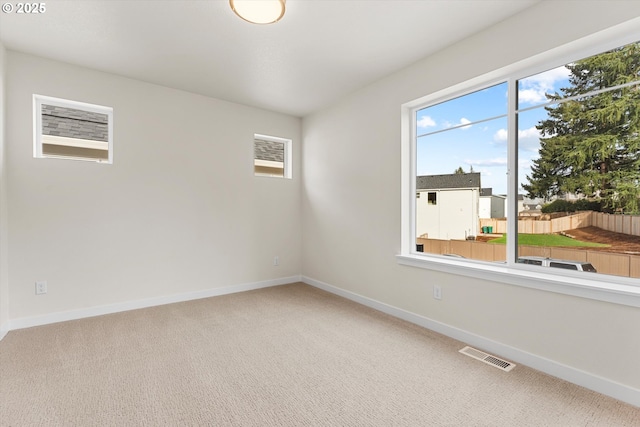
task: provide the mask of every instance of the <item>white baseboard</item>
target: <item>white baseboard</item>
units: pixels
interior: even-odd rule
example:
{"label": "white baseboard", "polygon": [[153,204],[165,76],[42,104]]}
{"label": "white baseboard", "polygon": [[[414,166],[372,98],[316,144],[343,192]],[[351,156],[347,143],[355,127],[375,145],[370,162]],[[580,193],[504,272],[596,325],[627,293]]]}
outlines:
{"label": "white baseboard", "polygon": [[409,322],[437,332],[483,350],[497,355],[567,381],[636,406],[640,407],[640,390],[619,383],[527,352],[448,325],[349,291],[344,290],[306,276],[302,276],[302,282],[337,295]]}
{"label": "white baseboard", "polygon": [[[67,311],[53,313],[44,315],[18,318],[9,320],[9,324],[8,331],[72,320],[150,307],[180,302],[235,293],[292,283],[301,281],[301,275],[293,276],[245,284],[241,284],[192,292],[144,299]],[[0,340],[3,336],[1,330],[0,332]]]}

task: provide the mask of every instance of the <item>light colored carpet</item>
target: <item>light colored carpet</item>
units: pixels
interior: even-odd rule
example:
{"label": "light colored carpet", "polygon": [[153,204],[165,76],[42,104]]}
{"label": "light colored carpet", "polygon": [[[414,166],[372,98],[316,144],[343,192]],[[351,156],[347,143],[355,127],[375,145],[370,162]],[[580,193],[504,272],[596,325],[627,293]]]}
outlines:
{"label": "light colored carpet", "polygon": [[294,284],[254,291],[103,316],[10,332],[0,344],[0,425],[5,426],[465,426],[640,426],[640,409],[519,365],[507,373],[458,353],[462,343],[303,284]]}

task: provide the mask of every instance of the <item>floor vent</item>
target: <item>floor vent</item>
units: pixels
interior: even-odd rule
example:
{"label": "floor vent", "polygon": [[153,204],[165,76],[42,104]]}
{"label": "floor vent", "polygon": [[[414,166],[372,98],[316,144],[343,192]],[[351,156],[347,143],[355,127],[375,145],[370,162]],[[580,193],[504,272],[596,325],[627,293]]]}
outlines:
{"label": "floor vent", "polygon": [[516,365],[512,363],[491,355],[483,352],[474,348],[468,346],[458,351],[461,353],[476,359],[505,371],[509,371],[515,367]]}

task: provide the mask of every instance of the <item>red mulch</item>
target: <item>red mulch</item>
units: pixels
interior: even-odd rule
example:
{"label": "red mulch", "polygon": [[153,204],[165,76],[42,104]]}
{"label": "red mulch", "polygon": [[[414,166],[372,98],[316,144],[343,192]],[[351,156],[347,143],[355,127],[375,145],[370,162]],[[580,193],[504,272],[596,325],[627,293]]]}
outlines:
{"label": "red mulch", "polygon": [[585,247],[584,249],[612,252],[635,252],[640,253],[640,237],[604,230],[597,227],[590,226],[590,227],[575,229],[566,231],[565,234],[569,235],[580,241],[600,243],[612,245],[610,247],[604,248]]}

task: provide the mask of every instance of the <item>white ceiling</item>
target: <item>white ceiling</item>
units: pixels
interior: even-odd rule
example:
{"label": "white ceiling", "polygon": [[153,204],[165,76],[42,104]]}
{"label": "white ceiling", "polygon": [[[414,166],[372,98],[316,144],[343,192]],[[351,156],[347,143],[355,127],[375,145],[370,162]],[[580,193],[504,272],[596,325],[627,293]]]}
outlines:
{"label": "white ceiling", "polygon": [[71,0],[46,0],[46,13],[38,15],[0,13],[0,40],[7,49],[19,51],[226,100],[298,116],[303,116],[320,109],[339,98],[529,7],[540,0],[288,0],[286,14],[279,23],[263,26],[250,24],[235,16],[226,0]]}

